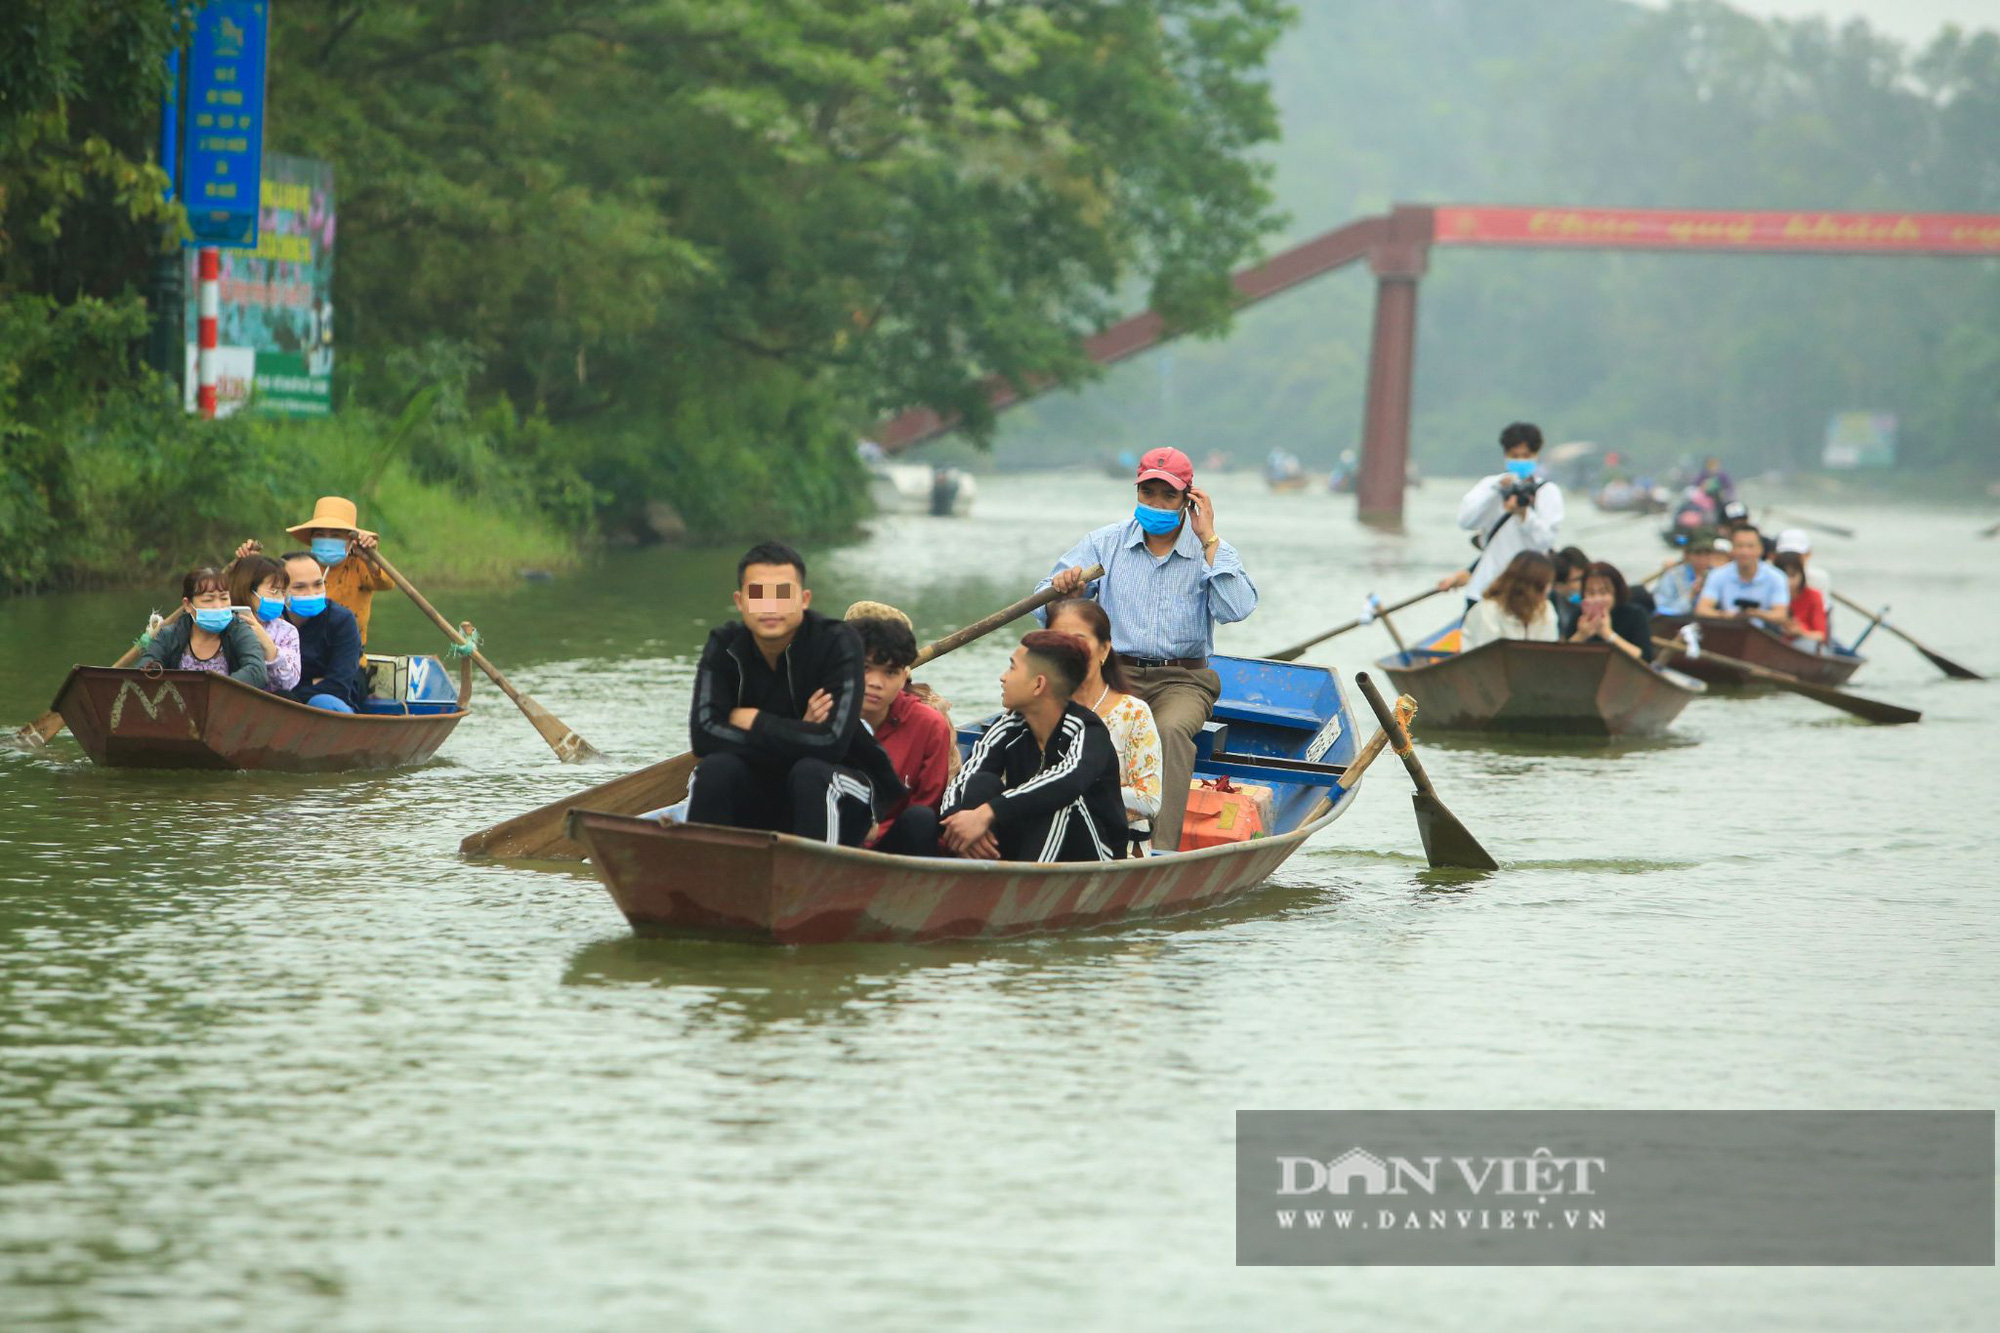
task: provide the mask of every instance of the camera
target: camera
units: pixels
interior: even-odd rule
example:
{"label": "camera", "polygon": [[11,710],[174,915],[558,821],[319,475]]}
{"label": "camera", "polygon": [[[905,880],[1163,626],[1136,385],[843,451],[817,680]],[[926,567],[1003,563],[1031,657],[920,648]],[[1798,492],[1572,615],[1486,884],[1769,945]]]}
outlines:
{"label": "camera", "polygon": [[1536,475],[1524,479],[1511,476],[1500,484],[1500,495],[1504,501],[1518,496],[1525,504],[1532,504],[1536,495],[1544,480]]}

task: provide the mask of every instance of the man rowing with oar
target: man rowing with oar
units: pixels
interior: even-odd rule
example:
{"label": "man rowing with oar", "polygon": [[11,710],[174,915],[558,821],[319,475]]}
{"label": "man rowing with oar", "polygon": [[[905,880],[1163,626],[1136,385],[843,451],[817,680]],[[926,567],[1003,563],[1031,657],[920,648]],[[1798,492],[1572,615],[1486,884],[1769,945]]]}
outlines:
{"label": "man rowing with oar", "polygon": [[788,546],[771,542],[752,547],[739,561],[734,601],[741,620],[714,628],[700,658],[691,713],[691,750],[700,758],[690,782],[687,822],[788,832],[830,844],[857,846],[905,789],[886,753],[862,721],[865,664],[861,640],[852,627],[810,611],[804,559]]}
{"label": "man rowing with oar", "polygon": [[[1255,610],[1259,596],[1234,547],[1216,535],[1213,501],[1193,483],[1193,466],[1177,448],[1156,448],[1139,459],[1134,516],[1093,531],[1067,552],[1040,586],[1099,601],[1111,621],[1112,645],[1122,658],[1136,695],[1152,709],[1162,748],[1162,806],[1153,823],[1153,847],[1159,851],[1177,851],[1196,751],[1195,742],[1220,695],[1220,678],[1208,665],[1215,624],[1242,621]],[[1084,569],[1100,564],[1106,573],[1086,587]],[[1046,624],[1046,610],[1036,614]]]}

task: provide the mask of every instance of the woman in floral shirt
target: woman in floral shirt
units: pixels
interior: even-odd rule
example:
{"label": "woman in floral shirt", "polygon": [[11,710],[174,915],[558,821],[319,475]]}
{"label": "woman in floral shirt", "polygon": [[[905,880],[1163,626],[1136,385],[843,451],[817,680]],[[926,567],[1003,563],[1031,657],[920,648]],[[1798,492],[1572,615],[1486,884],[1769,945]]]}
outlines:
{"label": "woman in floral shirt", "polygon": [[1121,762],[1121,790],[1130,822],[1147,825],[1159,813],[1162,790],[1162,758],[1159,736],[1151,710],[1145,702],[1129,692],[1129,684],[1116,650],[1111,647],[1111,627],[1108,615],[1095,601],[1071,598],[1051,606],[1047,628],[1081,637],[1090,649],[1090,673],[1073,694],[1074,701],[1092,709],[1105,721]]}

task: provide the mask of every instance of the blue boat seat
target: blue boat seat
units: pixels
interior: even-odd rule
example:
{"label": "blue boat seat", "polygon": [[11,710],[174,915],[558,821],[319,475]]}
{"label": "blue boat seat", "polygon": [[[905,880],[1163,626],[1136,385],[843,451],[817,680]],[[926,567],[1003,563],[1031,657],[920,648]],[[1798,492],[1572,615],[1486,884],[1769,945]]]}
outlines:
{"label": "blue boat seat", "polygon": [[1325,720],[1307,710],[1266,705],[1247,706],[1224,700],[1217,703],[1211,712],[1214,718],[1267,724],[1315,732],[1320,730]]}

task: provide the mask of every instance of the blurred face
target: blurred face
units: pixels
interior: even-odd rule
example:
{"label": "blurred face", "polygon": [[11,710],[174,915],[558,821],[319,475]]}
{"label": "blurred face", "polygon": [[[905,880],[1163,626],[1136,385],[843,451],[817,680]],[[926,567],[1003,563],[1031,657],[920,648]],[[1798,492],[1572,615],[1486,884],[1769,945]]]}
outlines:
{"label": "blurred face", "polygon": [[811,597],[797,568],[789,564],[753,564],[745,568],[739,589],[733,594],[733,600],[744,624],[757,639],[768,642],[788,640],[799,628]]}
{"label": "blurred face", "polygon": [[1138,501],[1150,508],[1172,511],[1179,510],[1184,502],[1184,494],[1165,481],[1154,478],[1137,484]]}
{"label": "blurred face", "polygon": [[1077,612],[1062,612],[1050,620],[1050,630],[1071,634],[1081,639],[1089,647],[1092,676],[1097,678],[1111,648],[1097,638],[1089,622]]}
{"label": "blurred face", "polygon": [[1787,581],[1789,590],[1795,595],[1801,591],[1805,582],[1802,571],[1787,571]]}
{"label": "blurred face", "polygon": [[1583,572],[1580,568],[1572,571],[1563,579],[1555,585],[1557,591],[1565,596],[1582,591],[1583,577]]}
{"label": "blurred face", "polygon": [[197,592],[192,599],[186,601],[186,605],[192,609],[215,609],[230,607],[229,595],[226,589],[212,587]]}
{"label": "blurred face", "polygon": [[1505,447],[1504,452],[1505,457],[1511,460],[1521,460],[1532,459],[1536,457],[1536,451],[1526,442],[1518,441]]}
{"label": "blurred face", "polygon": [[1007,669],[1000,678],[1002,708],[1017,711],[1026,707],[1041,693],[1046,692],[1046,678],[1034,670],[1026,648],[1017,646],[1011,656]]}
{"label": "blurred face", "polygon": [[284,599],[288,590],[288,582],[283,574],[273,573],[256,590],[259,596],[279,599]]}
{"label": "blurred face", "polygon": [[1607,612],[1615,603],[1615,590],[1609,580],[1602,577],[1594,577],[1585,579],[1582,591],[1583,597],[1582,606],[1586,612]]}
{"label": "blurred face", "polygon": [[871,657],[864,665],[864,691],[862,713],[871,726],[878,725],[886,718],[891,703],[907,684],[910,674],[909,668],[889,666]]}
{"label": "blurred face", "polygon": [[1761,537],[1752,529],[1741,529],[1733,534],[1731,540],[1734,559],[1740,570],[1747,576],[1761,560],[1763,552]]}
{"label": "blurred face", "polygon": [[324,571],[317,561],[310,559],[294,559],[286,561],[286,581],[285,592],[292,597],[311,597],[323,595],[325,591]]}

